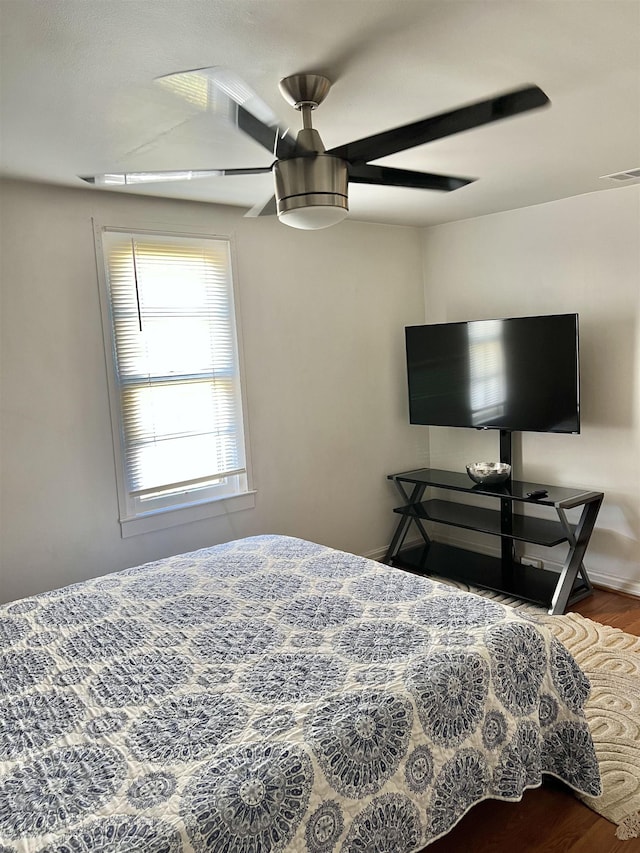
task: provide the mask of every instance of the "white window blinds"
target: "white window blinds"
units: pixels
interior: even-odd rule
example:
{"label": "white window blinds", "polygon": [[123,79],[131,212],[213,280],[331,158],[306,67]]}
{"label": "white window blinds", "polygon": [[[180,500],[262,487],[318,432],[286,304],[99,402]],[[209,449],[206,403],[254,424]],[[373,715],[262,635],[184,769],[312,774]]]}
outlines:
{"label": "white window blinds", "polygon": [[128,495],[141,498],[213,484],[245,471],[241,399],[229,243],[223,239],[121,232],[107,229],[101,233],[112,322],[114,366],[120,412],[121,442]]}

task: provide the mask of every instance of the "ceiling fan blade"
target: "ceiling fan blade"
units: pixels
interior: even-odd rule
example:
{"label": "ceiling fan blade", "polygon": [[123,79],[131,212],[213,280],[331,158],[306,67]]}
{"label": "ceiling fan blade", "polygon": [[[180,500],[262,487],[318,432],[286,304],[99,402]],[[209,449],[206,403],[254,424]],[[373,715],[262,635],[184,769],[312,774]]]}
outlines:
{"label": "ceiling fan blade", "polygon": [[288,130],[278,126],[267,126],[242,106],[237,105],[234,122],[239,129],[246,133],[268,150],[276,157],[285,158],[293,156],[296,146],[296,139],[289,134]]}
{"label": "ceiling fan blade", "polygon": [[277,204],[275,195],[272,195],[266,203],[263,201],[257,204],[246,212],[244,216],[248,218],[255,218],[260,216],[275,215],[277,214]]}
{"label": "ceiling fan blade", "polygon": [[524,112],[542,107],[550,102],[546,94],[538,87],[533,85],[484,100],[441,114],[371,136],[332,149],[326,153],[348,160],[352,163],[364,163],[435,140],[512,116]]}
{"label": "ceiling fan blade", "polygon": [[78,176],[85,182],[96,185],[108,186],[129,185],[175,181],[184,181],[229,175],[248,175],[270,173],[272,166],[266,167],[221,169],[203,170],[114,173],[90,176]]}
{"label": "ceiling fan blade", "polygon": [[475,181],[477,179],[440,175],[386,167],[362,163],[357,163],[348,165],[349,181],[355,183],[395,186],[422,189],[450,191],[463,187]]}
{"label": "ceiling fan blade", "polygon": [[156,82],[186,100],[199,110],[212,113],[221,116],[235,125],[276,156],[286,156],[292,154],[295,147],[295,138],[288,134],[288,129],[280,126],[276,115],[271,109],[239,76],[227,69],[220,66],[214,66],[169,74],[156,78]]}

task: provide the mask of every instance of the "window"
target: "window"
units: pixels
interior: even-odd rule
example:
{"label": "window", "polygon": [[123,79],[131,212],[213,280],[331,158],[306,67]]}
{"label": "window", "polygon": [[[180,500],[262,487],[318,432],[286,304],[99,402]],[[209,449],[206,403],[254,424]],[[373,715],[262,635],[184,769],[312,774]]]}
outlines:
{"label": "window", "polygon": [[[104,268],[102,303],[109,378],[120,513],[123,537],[254,505],[248,490],[238,352],[229,241],[221,239],[159,233],[129,232],[104,227],[95,233]],[[212,503],[241,496],[245,497],[233,506]]]}

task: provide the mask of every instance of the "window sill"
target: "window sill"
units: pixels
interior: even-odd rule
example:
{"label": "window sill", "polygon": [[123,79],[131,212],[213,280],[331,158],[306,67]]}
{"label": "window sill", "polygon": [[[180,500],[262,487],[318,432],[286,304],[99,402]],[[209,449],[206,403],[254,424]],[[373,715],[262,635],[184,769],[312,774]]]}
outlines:
{"label": "window sill", "polygon": [[229,513],[255,508],[255,490],[235,495],[227,496],[184,507],[156,510],[133,517],[120,519],[121,533],[122,538],[127,538],[205,519],[225,515]]}

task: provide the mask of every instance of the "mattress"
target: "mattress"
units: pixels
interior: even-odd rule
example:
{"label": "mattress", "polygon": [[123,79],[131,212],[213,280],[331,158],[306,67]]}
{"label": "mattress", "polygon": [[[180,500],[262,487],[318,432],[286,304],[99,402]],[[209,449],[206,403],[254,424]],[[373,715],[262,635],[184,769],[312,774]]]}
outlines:
{"label": "mattress", "polygon": [[164,559],[0,607],[0,852],[41,853],[294,853],[414,853],[449,831],[474,804],[487,798],[517,801],[547,773],[589,797],[600,794],[599,770],[583,709],[590,683],[565,648],[537,621],[501,604],[373,561],[288,536],[257,536]]}

